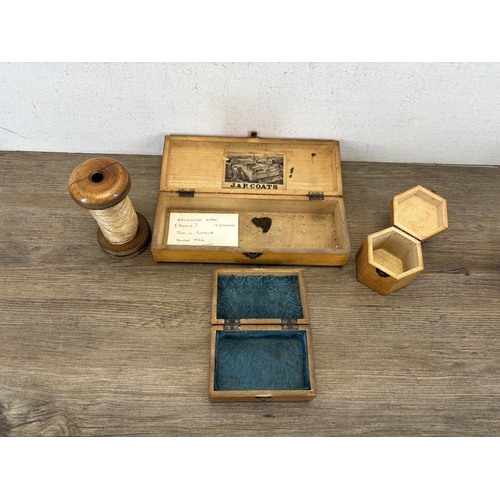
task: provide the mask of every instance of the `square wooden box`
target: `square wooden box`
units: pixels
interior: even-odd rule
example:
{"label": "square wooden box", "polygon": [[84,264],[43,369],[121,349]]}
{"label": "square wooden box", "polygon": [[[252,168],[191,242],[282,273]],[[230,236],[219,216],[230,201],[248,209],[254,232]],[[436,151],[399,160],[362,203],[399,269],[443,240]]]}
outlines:
{"label": "square wooden box", "polygon": [[[178,262],[208,262],[221,263],[341,266],[347,263],[351,252],[346,220],[342,186],[339,143],[335,141],[279,139],[167,136],[165,142],[158,200],[151,247],[155,261]],[[237,214],[238,222],[237,245],[229,246],[215,242],[208,244],[191,241],[187,244],[169,237],[171,214]],[[267,231],[258,224],[265,218],[271,219],[271,226]]]}
{"label": "square wooden box", "polygon": [[243,269],[218,269],[214,271],[208,398],[213,402],[250,401],[304,401],[313,399],[316,394],[315,375],[309,313],[302,269],[273,269],[247,268]]}
{"label": "square wooden box", "polygon": [[363,243],[356,256],[357,278],[362,283],[383,295],[393,292],[411,283],[424,269],[421,242],[443,231],[448,228],[447,204],[445,199],[421,186],[416,186],[394,197],[391,202],[391,222],[393,226],[368,236]]}

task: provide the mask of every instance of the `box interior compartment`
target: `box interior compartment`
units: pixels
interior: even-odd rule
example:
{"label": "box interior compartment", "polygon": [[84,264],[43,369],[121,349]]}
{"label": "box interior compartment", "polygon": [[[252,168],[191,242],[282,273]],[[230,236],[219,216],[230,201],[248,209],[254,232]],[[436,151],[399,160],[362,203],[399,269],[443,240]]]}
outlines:
{"label": "box interior compartment", "polygon": [[298,275],[287,275],[283,276],[277,275],[223,275],[218,275],[217,294],[217,318],[230,320],[234,319],[251,318],[255,319],[274,318],[293,320],[304,318],[304,313],[301,300]]}
{"label": "box interior compartment", "polygon": [[309,369],[306,332],[302,330],[294,331],[261,330],[257,331],[248,330],[237,332],[216,331],[214,391],[266,390],[311,390],[311,382]]}
{"label": "box interior compartment", "polygon": [[[289,252],[350,253],[350,247],[347,235],[343,203],[339,198],[321,201],[273,199],[266,199],[256,196],[236,199],[229,197],[211,197],[201,194],[192,198],[187,198],[161,193],[159,201],[161,208],[157,215],[162,218],[156,238],[158,248],[186,250],[195,250],[194,246],[167,245],[170,213],[232,213],[239,214],[238,233],[239,251],[262,251]],[[267,217],[272,220],[270,228],[266,233],[251,220],[253,219]],[[221,250],[219,246],[203,246],[204,250]]]}
{"label": "box interior compartment", "polygon": [[373,262],[375,266],[383,271],[392,273],[395,277],[420,266],[418,248],[419,242],[401,234],[391,227],[389,229],[373,236],[371,241],[373,252]]}

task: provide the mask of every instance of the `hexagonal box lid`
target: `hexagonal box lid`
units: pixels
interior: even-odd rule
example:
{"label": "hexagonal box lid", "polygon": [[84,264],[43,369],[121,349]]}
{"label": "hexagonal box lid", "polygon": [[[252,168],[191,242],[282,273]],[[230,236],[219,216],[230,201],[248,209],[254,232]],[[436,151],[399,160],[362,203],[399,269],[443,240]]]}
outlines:
{"label": "hexagonal box lid", "polygon": [[394,197],[391,202],[391,224],[422,241],[443,231],[448,228],[447,205],[446,200],[429,190],[421,186],[417,186]]}

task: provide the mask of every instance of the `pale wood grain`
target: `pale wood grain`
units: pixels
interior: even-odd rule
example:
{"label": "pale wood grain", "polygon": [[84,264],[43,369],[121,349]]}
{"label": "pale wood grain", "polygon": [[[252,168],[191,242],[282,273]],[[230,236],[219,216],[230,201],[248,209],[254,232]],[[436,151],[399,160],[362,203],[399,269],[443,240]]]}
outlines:
{"label": "pale wood grain", "polygon": [[[213,270],[221,264],[157,264],[149,251],[130,261],[111,260],[97,245],[95,223],[86,211],[76,206],[66,189],[69,174],[79,164],[96,155],[0,152],[0,283],[0,434],[8,436],[73,435],[218,436],[376,436],[433,435],[500,436],[500,209],[499,168],[345,163],[342,167],[347,223],[354,253],[368,235],[390,225],[389,203],[393,196],[419,184],[436,191],[448,201],[449,230],[423,243],[425,270],[408,286],[384,298],[356,280],[355,258],[342,268],[304,267],[304,274],[312,328],[317,396],[309,402],[215,404],[207,401]],[[134,207],[153,224],[159,185],[161,157],[115,156],[131,172]]]}
{"label": "pale wood grain", "polygon": [[[197,192],[222,193],[227,195],[227,189],[221,189],[221,183],[224,173],[224,157],[231,152],[248,153],[284,153],[286,157],[284,181],[284,189],[279,189],[274,192],[275,196],[290,195],[306,195],[310,191],[322,190],[326,196],[342,196],[342,186],[339,141],[312,141],[288,139],[278,139],[166,136],[165,140],[160,189],[164,191],[178,191],[181,187],[195,188]],[[252,190],[258,194],[263,194],[258,190]]]}

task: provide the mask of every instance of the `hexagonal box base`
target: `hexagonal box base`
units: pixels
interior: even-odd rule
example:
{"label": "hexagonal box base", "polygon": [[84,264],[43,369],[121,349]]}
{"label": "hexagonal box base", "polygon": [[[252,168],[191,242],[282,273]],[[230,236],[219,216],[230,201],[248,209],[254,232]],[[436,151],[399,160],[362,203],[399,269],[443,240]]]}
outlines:
{"label": "hexagonal box base", "polygon": [[420,242],[416,239],[395,227],[391,227],[367,236],[356,257],[357,267],[357,279],[364,284],[382,295],[386,295],[407,285],[424,269],[422,252]]}

